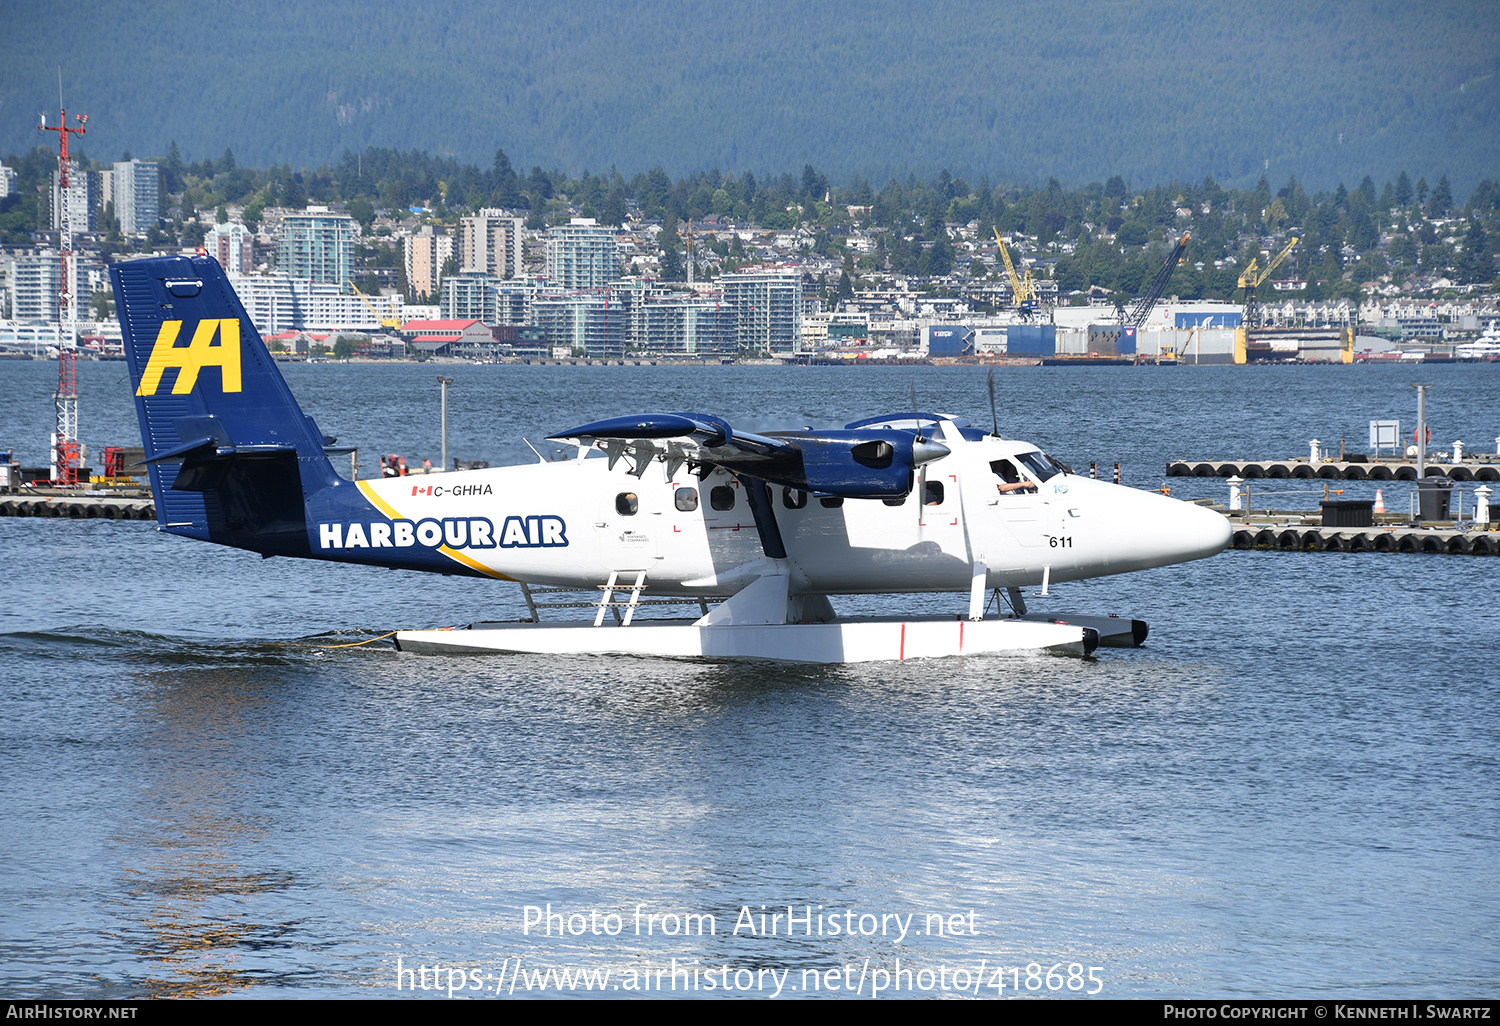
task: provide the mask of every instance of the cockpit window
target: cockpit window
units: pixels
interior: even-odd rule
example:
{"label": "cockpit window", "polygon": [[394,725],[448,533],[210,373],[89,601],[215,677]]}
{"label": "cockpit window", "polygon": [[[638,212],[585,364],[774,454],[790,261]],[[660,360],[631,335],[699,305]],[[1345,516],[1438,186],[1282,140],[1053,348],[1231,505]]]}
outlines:
{"label": "cockpit window", "polygon": [[1017,483],[1020,479],[1019,473],[1011,460],[1002,459],[990,462],[992,472],[1008,483]]}
{"label": "cockpit window", "polygon": [[1063,467],[1039,450],[1033,452],[1021,454],[1016,457],[1039,481],[1044,482],[1057,475],[1064,472]]}

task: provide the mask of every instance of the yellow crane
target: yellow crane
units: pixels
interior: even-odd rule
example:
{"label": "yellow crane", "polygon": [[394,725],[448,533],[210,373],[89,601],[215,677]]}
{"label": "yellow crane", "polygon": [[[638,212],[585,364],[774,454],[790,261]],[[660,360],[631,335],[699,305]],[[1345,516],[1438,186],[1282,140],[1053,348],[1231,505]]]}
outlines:
{"label": "yellow crane", "polygon": [[1243,326],[1249,328],[1259,327],[1259,310],[1256,299],[1257,290],[1286,257],[1299,241],[1298,237],[1292,237],[1285,247],[1269,262],[1263,271],[1258,270],[1258,257],[1252,260],[1238,280],[1239,287],[1245,290]]}
{"label": "yellow crane", "polygon": [[997,228],[994,232],[998,247],[1013,289],[1013,302],[1024,317],[1028,317],[1039,308],[1035,285],[1029,267],[1025,272],[1024,279],[1017,274],[1010,255]]}
{"label": "yellow crane", "polygon": [[393,316],[382,318],[374,305],[354,283],[351,278],[347,283],[362,300],[369,309],[371,313],[383,327],[394,330],[399,330],[402,326],[400,319]]}

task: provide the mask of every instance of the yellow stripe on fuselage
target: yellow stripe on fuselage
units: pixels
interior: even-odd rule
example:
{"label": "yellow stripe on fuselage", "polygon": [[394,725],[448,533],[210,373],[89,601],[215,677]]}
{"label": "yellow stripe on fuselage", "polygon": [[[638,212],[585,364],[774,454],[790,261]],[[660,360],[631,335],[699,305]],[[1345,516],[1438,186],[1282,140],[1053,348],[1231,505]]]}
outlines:
{"label": "yellow stripe on fuselage", "polygon": [[[495,579],[504,580],[516,580],[516,579],[493,569],[466,555],[453,549],[446,545],[438,546],[438,551],[459,563]],[[376,493],[370,482],[362,480],[356,482],[362,494],[383,514],[392,520],[404,520],[409,518],[404,517],[393,507]]]}

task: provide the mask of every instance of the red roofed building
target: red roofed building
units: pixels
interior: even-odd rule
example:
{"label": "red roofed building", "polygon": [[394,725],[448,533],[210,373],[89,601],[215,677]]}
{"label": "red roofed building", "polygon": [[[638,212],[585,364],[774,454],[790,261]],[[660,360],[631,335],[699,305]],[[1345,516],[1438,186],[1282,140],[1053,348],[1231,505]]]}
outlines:
{"label": "red roofed building", "polygon": [[510,351],[510,345],[498,341],[492,328],[477,320],[418,320],[406,322],[399,331],[408,340],[413,356],[450,356],[477,359],[491,358]]}

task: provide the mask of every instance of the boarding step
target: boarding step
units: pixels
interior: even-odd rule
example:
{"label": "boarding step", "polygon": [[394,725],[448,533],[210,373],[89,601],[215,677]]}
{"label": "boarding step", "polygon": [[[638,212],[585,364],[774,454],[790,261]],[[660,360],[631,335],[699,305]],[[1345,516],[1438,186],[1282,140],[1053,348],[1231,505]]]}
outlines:
{"label": "boarding step", "polygon": [[[628,572],[622,576],[634,577],[630,583],[623,582],[621,572],[612,571],[606,583],[596,586],[594,590],[603,593],[597,598],[584,598],[588,593],[586,589],[557,586],[537,586],[522,582],[520,586],[533,622],[541,622],[539,609],[592,608],[597,610],[593,626],[602,626],[606,612],[610,613],[620,626],[629,626],[641,606],[679,606],[696,601],[703,613],[707,613],[707,604],[703,599],[677,598],[645,598],[642,594],[647,588],[645,571]],[[628,597],[617,599],[615,593],[628,591]],[[565,599],[542,598],[538,596],[573,596]]]}

